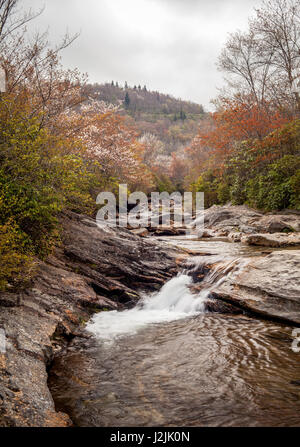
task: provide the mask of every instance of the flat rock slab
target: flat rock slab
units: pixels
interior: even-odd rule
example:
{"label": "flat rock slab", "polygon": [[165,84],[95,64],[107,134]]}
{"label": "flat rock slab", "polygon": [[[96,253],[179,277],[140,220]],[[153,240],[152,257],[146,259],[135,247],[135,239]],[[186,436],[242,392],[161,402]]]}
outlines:
{"label": "flat rock slab", "polygon": [[227,277],[223,283],[212,293],[215,298],[219,298],[236,305],[244,309],[268,318],[274,319],[278,319],[292,323],[300,324],[300,250],[288,250],[286,251],[276,251],[264,257],[258,257],[252,258],[245,262],[242,268],[231,277]]}

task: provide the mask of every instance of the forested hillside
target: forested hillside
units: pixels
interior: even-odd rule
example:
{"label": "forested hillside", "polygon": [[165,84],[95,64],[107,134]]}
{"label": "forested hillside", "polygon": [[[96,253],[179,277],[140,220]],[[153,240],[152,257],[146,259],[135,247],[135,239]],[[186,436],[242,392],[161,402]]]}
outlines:
{"label": "forested hillside", "polygon": [[95,84],[86,86],[87,90],[95,99],[119,106],[121,110],[120,114],[125,116],[128,123],[135,127],[140,134],[150,133],[158,137],[160,141],[164,143],[164,153],[169,154],[188,144],[197,132],[199,120],[203,119],[205,113],[202,105],[177,99],[170,95],[163,94],[157,91],[149,91],[146,86],[141,87],[141,85],[131,87],[125,82],[123,87],[117,82],[112,81],[111,83],[99,84]]}

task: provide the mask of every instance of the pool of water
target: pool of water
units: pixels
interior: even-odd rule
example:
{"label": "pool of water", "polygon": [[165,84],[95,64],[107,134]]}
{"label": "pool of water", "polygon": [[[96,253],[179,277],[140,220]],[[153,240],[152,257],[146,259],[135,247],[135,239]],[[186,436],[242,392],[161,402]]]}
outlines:
{"label": "pool of water", "polygon": [[[102,312],[93,317],[87,327],[93,338],[85,340],[75,340],[64,354],[55,359],[49,378],[49,384],[57,409],[68,413],[76,425],[85,426],[300,426],[300,354],[291,350],[292,328],[281,324],[259,320],[242,315],[225,315],[205,312],[203,305],[208,292],[221,279],[212,272],[206,289],[196,296],[189,291],[190,277],[183,272],[166,284],[159,293],[145,297],[135,309],[119,312]],[[244,255],[257,254],[263,251],[223,241],[200,241],[184,238],[163,238],[165,242],[194,250],[197,255],[209,256],[216,255],[230,263],[234,258],[239,269]],[[223,275],[234,274],[234,270],[224,268]]]}

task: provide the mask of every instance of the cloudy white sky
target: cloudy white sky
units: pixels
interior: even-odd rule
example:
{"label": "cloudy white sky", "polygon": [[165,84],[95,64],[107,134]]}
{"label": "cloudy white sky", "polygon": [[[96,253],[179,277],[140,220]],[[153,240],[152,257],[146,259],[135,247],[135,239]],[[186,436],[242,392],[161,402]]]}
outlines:
{"label": "cloudy white sky", "polygon": [[71,34],[80,31],[80,35],[73,45],[63,52],[63,64],[70,68],[77,67],[83,72],[87,72],[91,81],[99,83],[114,80],[122,84],[127,81],[129,85],[146,84],[149,89],[171,94],[182,99],[201,103],[207,108],[211,108],[208,101],[217,95],[217,87],[222,87],[222,75],[217,71],[216,64],[217,58],[229,32],[246,28],[248,18],[253,12],[253,8],[261,4],[261,0],[22,0],[22,7],[36,9],[45,6],[45,12],[30,25],[36,30],[48,28],[52,42],[62,37],[67,28]]}

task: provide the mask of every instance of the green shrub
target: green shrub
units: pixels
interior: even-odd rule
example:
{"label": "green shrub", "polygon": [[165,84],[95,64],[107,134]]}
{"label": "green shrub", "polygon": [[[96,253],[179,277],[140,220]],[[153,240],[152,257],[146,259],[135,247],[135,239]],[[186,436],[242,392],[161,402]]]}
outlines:
{"label": "green shrub", "polygon": [[218,191],[218,181],[216,177],[211,170],[208,170],[203,173],[191,186],[193,192],[204,192],[204,203],[205,209],[215,204],[219,204]]}
{"label": "green shrub", "polygon": [[9,284],[11,288],[17,288],[21,285],[23,286],[27,284],[31,277],[34,271],[35,263],[33,255],[28,252],[28,249],[25,248],[26,244],[26,235],[22,233],[18,227],[12,222],[10,222],[5,225],[0,225],[0,292],[6,289]]}
{"label": "green shrub", "polygon": [[218,183],[217,192],[218,201],[220,204],[224,204],[229,201],[230,201],[231,198],[230,189],[229,185],[223,182]]}
{"label": "green shrub", "polygon": [[[58,218],[60,212],[67,208],[78,212],[93,213],[95,209],[95,192],[102,188],[110,179],[105,179],[102,175],[100,166],[84,157],[85,153],[82,144],[78,142],[51,135],[46,129],[41,129],[37,118],[30,118],[30,111],[25,109],[19,110],[15,103],[0,101],[0,205],[1,251],[0,268],[2,272],[0,282],[1,288],[14,277],[19,278],[26,278],[31,268],[33,256],[44,258],[48,254],[59,237],[59,229]],[[16,283],[20,283],[20,279],[16,279]],[[23,261],[23,274],[21,266]]]}
{"label": "green shrub", "polygon": [[253,179],[249,180],[246,185],[247,201],[251,206],[267,210],[278,210],[291,207],[296,207],[299,200],[299,179],[300,157],[291,155],[287,155],[268,166],[267,173],[258,175]]}

